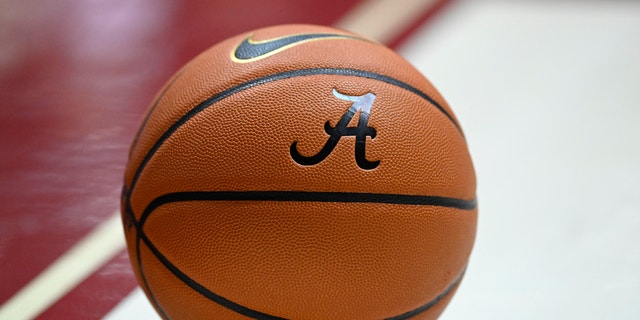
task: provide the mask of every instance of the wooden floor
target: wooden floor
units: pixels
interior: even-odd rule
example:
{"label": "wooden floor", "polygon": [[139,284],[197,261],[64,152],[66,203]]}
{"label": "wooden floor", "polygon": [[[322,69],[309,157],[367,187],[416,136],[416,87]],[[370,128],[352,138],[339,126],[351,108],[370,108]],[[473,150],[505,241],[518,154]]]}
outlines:
{"label": "wooden floor", "polygon": [[420,69],[447,98],[465,130],[478,175],[480,218],[477,241],[465,279],[441,319],[640,319],[640,231],[640,168],[640,3],[627,1],[451,1],[405,0],[403,7],[390,0],[177,1],[167,0],[37,2],[33,0],[9,0],[0,5],[0,203],[0,319],[152,319],[157,318],[136,285],[124,248],[119,219],[119,198],[128,148],[143,114],[158,88],[183,64],[209,46],[229,36],[266,25],[295,22],[334,25],[359,32],[392,46]]}

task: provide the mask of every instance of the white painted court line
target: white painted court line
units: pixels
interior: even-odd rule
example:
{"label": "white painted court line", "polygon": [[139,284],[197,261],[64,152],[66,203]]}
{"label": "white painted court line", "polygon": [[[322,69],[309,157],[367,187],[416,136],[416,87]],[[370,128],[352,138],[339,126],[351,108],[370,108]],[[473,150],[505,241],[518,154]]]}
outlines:
{"label": "white painted court line", "polygon": [[85,279],[125,247],[124,238],[119,211],[117,211],[68,251],[0,307],[0,319],[21,320],[33,319]]}
{"label": "white painted court line", "polygon": [[157,319],[161,320],[140,287],[137,287],[129,294],[115,307],[106,315],[101,319],[104,320],[140,319],[151,320]]}
{"label": "white painted court line", "polygon": [[343,17],[340,21],[335,24],[336,27],[358,33],[371,39],[382,43],[386,43],[392,40],[418,18],[437,2],[437,0],[404,0],[400,2],[396,1],[382,0],[371,0],[363,2]]}

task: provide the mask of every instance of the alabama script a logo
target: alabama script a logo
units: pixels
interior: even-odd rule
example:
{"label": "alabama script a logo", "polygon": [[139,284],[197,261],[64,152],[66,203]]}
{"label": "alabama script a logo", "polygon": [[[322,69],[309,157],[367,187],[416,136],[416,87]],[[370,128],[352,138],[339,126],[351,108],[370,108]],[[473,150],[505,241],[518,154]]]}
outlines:
{"label": "alabama script a logo", "polygon": [[[290,147],[290,155],[295,162],[301,165],[308,166],[317,164],[325,160],[337,145],[341,138],[345,136],[355,136],[355,159],[358,166],[363,169],[368,170],[376,168],[379,164],[381,160],[371,161],[367,160],[365,150],[367,137],[375,138],[376,134],[376,130],[368,125],[368,121],[372,106],[376,96],[370,92],[360,96],[353,96],[342,94],[333,88],[333,95],[338,99],[352,102],[351,106],[347,110],[334,128],[328,120],[324,125],[324,129],[329,138],[320,151],[314,155],[310,156],[304,156],[297,150],[298,141],[294,141]],[[357,127],[347,127],[354,116],[359,110],[360,112]]]}

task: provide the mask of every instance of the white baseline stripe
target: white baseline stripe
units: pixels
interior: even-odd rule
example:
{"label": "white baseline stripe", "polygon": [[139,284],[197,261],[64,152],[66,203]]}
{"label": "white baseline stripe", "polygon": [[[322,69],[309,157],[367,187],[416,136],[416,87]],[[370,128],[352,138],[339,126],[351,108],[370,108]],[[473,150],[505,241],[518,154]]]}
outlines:
{"label": "white baseline stripe", "polygon": [[0,319],[15,320],[26,320],[31,319],[38,315],[76,286],[125,247],[123,231],[119,211],[115,213],[93,230],[72,248],[60,257],[51,265],[0,307]]}

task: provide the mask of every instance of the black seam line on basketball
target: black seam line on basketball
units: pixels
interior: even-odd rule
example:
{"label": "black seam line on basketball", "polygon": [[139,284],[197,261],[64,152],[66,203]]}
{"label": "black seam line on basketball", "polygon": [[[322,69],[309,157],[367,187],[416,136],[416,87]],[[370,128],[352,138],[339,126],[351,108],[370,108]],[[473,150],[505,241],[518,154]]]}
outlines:
{"label": "black seam line on basketball", "polygon": [[426,311],[434,306],[452,292],[455,287],[460,283],[466,271],[466,266],[462,271],[452,283],[443,291],[436,297],[430,301],[423,305],[415,309],[410,311],[394,317],[387,318],[384,320],[403,320],[411,318],[421,313]]}
{"label": "black seam line on basketball", "polygon": [[231,95],[258,85],[275,81],[297,77],[319,75],[338,75],[351,76],[371,79],[381,81],[398,87],[404,89],[417,95],[434,106],[450,120],[463,137],[464,136],[460,127],[450,114],[439,104],[432,98],[418,89],[406,83],[391,77],[373,72],[356,69],[338,68],[313,68],[309,69],[300,69],[283,72],[247,81],[218,93],[205,100],[187,112],[165,131],[148,152],[143,159],[135,173],[128,191],[128,195],[132,194],[138,179],[142,171],[150,159],[165,141],[181,126],[194,116],[208,107],[221,100]]}
{"label": "black seam line on basketball", "polygon": [[151,302],[156,308],[159,312],[162,318],[166,320],[170,320],[168,316],[164,310],[158,302],[149,285],[144,272],[142,264],[142,257],[140,253],[140,241],[144,235],[140,232],[137,232],[136,239],[136,252],[138,268],[141,277],[143,281],[144,286],[150,298]]}
{"label": "black seam line on basketball", "polygon": [[145,289],[149,296],[151,302],[156,308],[160,314],[163,319],[168,320],[170,319],[164,310],[157,301],[157,300],[150,287],[145,274],[142,263],[142,257],[140,253],[140,242],[143,232],[141,226],[134,216],[132,210],[129,198],[125,198],[125,211],[124,215],[129,217],[133,226],[132,226],[136,231],[136,243],[135,247],[136,259],[136,263]]}
{"label": "black seam line on basketball", "polygon": [[[175,276],[192,289],[210,300],[220,305],[238,313],[254,319],[275,320],[286,320],[286,318],[270,315],[238,304],[211,291],[187,275],[169,261],[153,244],[144,232],[140,231],[140,237],[145,243],[149,249],[164,266]],[[458,277],[442,292],[435,298],[423,305],[415,309],[397,316],[384,319],[386,320],[403,320],[408,319],[429,309],[435,305],[450,293],[461,280],[467,267],[465,267]]]}
{"label": "black seam line on basketball", "polygon": [[165,87],[153,103],[142,122],[137,132],[131,145],[131,151],[135,148],[138,142],[141,133],[145,127],[151,115],[165,94],[173,85],[177,79],[179,79],[182,74],[185,70],[185,67],[177,72],[171,80],[167,83]]}
{"label": "black seam line on basketball", "polygon": [[[174,265],[156,248],[148,237],[143,232],[139,235],[149,249],[164,266],[181,281],[198,293],[212,301],[220,305],[238,313],[254,319],[273,320],[286,320],[286,318],[270,315],[238,304],[211,291],[187,275]],[[415,309],[397,316],[384,319],[386,320],[405,320],[417,315],[429,309],[435,305],[450,293],[461,280],[467,267],[465,267],[458,277],[442,292],[436,297],[425,304]]]}
{"label": "black seam line on basketball", "polygon": [[238,304],[221,296],[214,293],[187,275],[170,262],[153,244],[144,233],[140,233],[142,239],[150,250],[163,265],[175,276],[192,289],[210,300],[222,306],[241,314],[254,319],[277,320],[284,320],[287,319],[260,312]]}
{"label": "black seam line on basketball", "polygon": [[[248,317],[255,319],[274,320],[286,320],[286,318],[271,315],[243,306],[213,292],[196,281],[183,272],[164,256],[141,229],[139,233],[140,237],[144,242],[152,253],[170,272],[186,285],[206,298],[226,308]],[[465,267],[455,280],[443,291],[436,297],[425,304],[415,309],[397,316],[384,319],[387,320],[403,320],[408,319],[429,309],[438,303],[452,291],[461,281],[466,269],[466,265]],[[140,226],[142,229],[142,221]]]}
{"label": "black seam line on basketball", "polygon": [[359,193],[351,192],[317,192],[295,191],[191,191],[185,192],[170,193],[160,196],[151,201],[144,211],[140,218],[139,225],[141,229],[149,216],[154,210],[163,205],[175,202],[202,201],[263,201],[286,202],[313,202],[336,203],[375,203],[405,205],[426,206],[434,206],[447,207],[464,210],[473,210],[476,206],[476,200],[467,200],[435,196],[406,195],[402,194]]}

